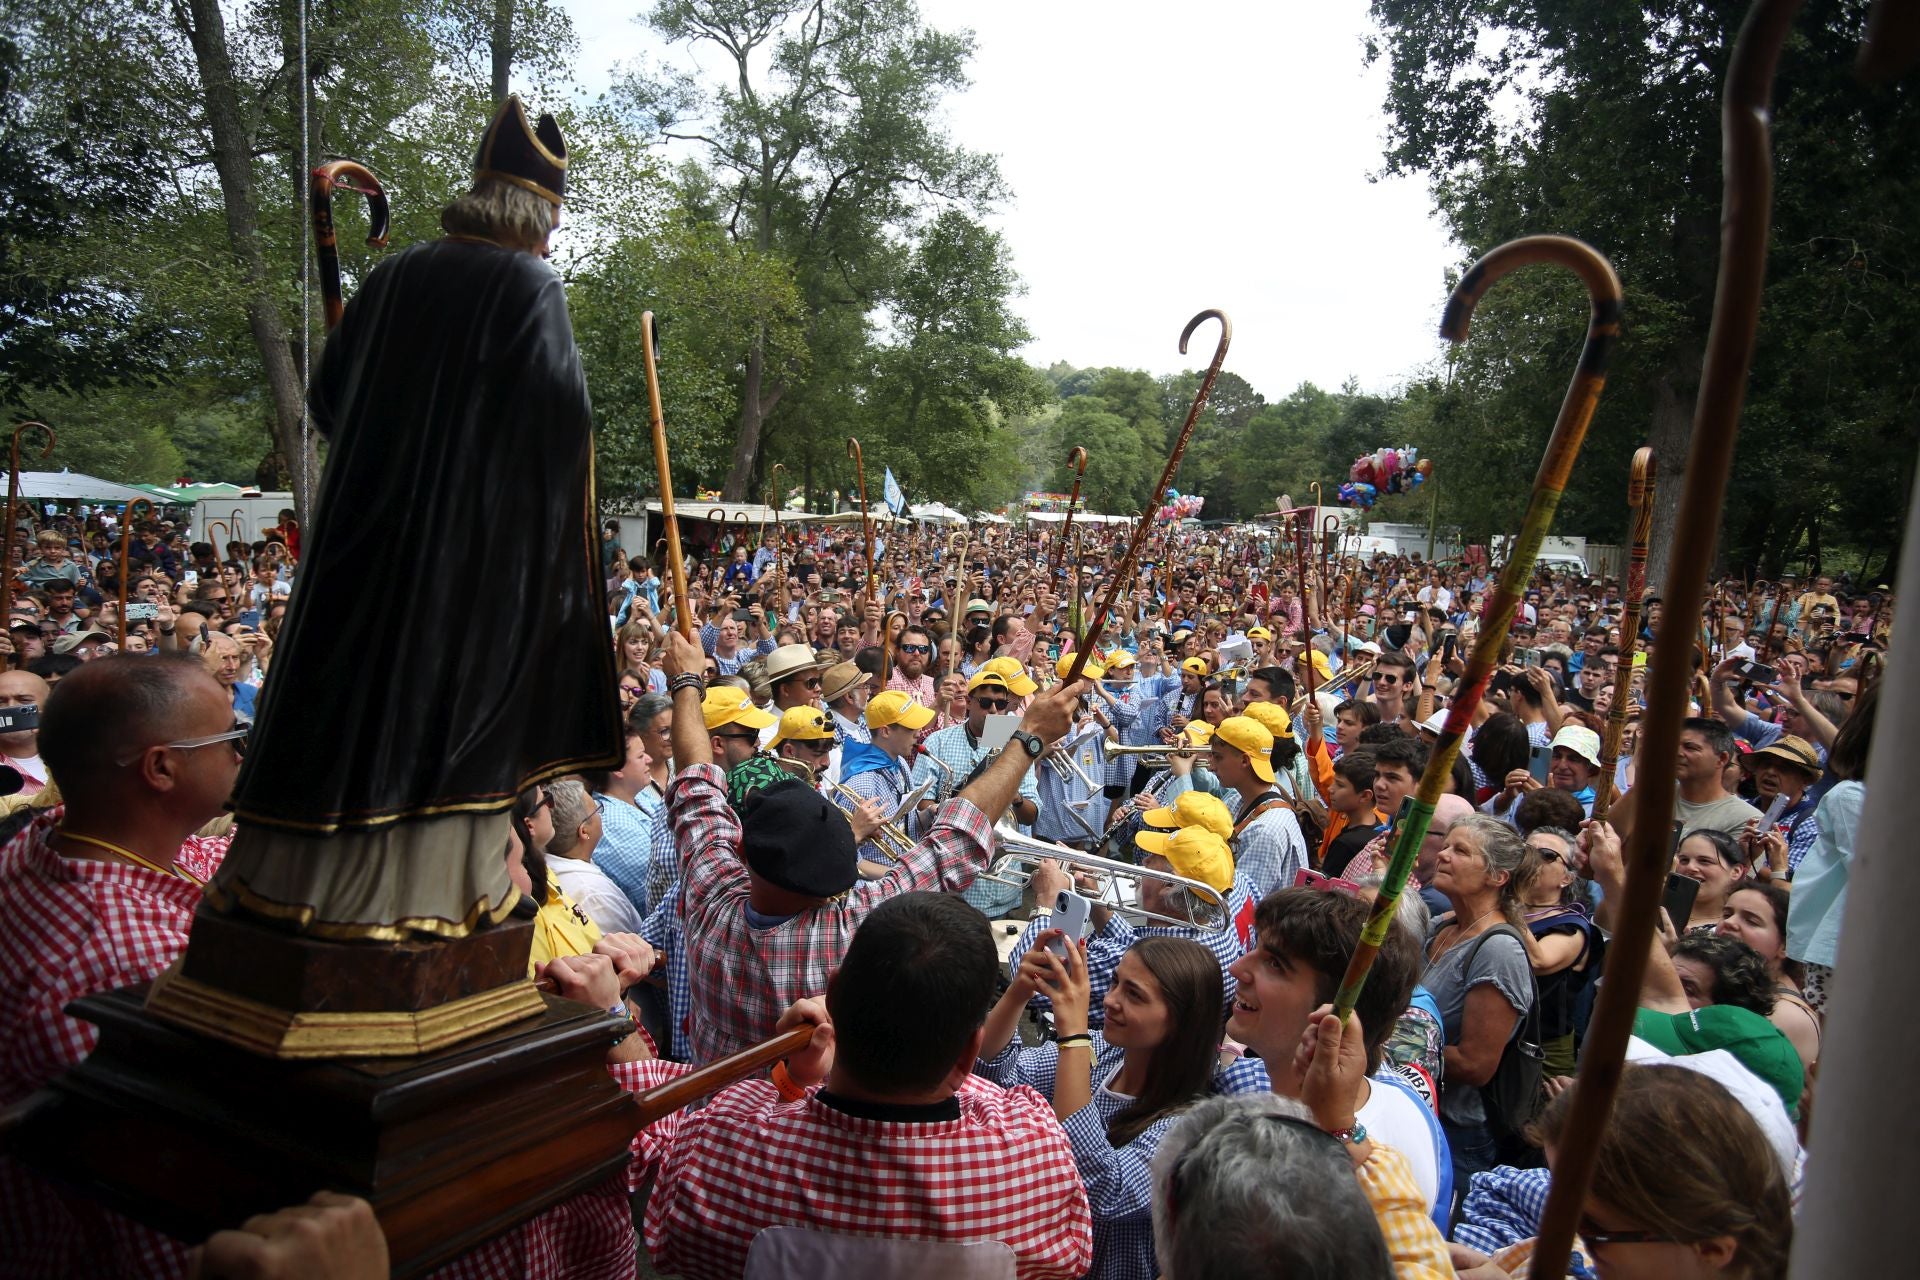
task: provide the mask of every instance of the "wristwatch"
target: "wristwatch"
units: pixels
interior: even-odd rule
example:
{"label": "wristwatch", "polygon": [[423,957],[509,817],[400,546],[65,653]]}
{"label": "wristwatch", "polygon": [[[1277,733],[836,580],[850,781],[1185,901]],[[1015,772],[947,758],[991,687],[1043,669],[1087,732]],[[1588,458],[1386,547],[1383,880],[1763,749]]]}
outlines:
{"label": "wristwatch", "polygon": [[1028,754],[1032,758],[1037,759],[1045,752],[1045,745],[1038,735],[1027,731],[1015,730],[1010,736],[1011,740],[1019,744]]}

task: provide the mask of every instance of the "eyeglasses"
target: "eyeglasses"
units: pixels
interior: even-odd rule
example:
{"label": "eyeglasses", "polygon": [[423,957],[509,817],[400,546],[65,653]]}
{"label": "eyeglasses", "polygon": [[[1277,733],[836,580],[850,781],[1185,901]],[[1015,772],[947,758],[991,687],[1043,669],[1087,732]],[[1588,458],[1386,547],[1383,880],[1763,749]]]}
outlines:
{"label": "eyeglasses", "polygon": [[716,730],[711,732],[711,737],[726,739],[758,741],[759,735],[753,732],[729,733],[720,732]]}
{"label": "eyeglasses", "polygon": [[[189,750],[222,743],[231,743],[236,755],[244,756],[246,739],[252,726],[235,720],[234,727],[224,733],[163,743],[155,745],[163,749],[178,750]],[[152,748],[142,748],[140,752],[116,761],[117,766],[124,767],[132,763],[142,752]]]}
{"label": "eyeglasses", "polygon": [[1659,1243],[1668,1244],[1689,1242],[1678,1237],[1641,1230],[1603,1231],[1582,1218],[1576,1232],[1590,1247],[1597,1248],[1612,1245]]}

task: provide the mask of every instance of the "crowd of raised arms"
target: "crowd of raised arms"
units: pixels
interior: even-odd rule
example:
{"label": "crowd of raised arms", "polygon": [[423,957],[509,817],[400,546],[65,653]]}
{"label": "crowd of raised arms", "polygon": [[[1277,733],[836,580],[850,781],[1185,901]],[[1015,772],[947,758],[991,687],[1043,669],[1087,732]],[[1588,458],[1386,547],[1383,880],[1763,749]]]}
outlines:
{"label": "crowd of raised arms", "polygon": [[[1074,632],[1109,586],[1121,539],[1088,528],[1064,555],[1049,530],[888,526],[870,563],[858,525],[703,526],[688,521],[692,640],[679,631],[660,563],[608,530],[600,548],[626,746],[619,768],[555,777],[519,796],[503,857],[536,925],[531,975],[546,989],[632,1018],[606,1069],[635,1092],[807,1023],[813,1040],[773,1069],[636,1133],[628,1178],[644,1253],[663,1274],[737,1278],[765,1227],[982,1245],[1020,1277],[1493,1276],[1525,1273],[1607,948],[1640,774],[1671,768],[1677,781],[1666,926],[1643,981],[1626,1074],[1581,1219],[1576,1275],[1784,1277],[1829,995],[1892,599],[1832,576],[1721,577],[1693,652],[1695,695],[1677,759],[1642,759],[1632,735],[1661,603],[1645,600],[1640,636],[1621,636],[1618,579],[1544,570],[1533,579],[1353,1018],[1331,1016],[1332,1000],[1478,630],[1489,565],[1313,554],[1302,582],[1288,531],[1263,525],[1158,533],[1075,682]],[[217,547],[185,518],[138,524],[122,571],[117,510],[48,511],[18,539],[1,695],[0,782],[13,789],[0,877],[0,1107],[17,1101],[91,1048],[91,1029],[61,1012],[73,994],[152,977],[185,943],[163,927],[97,974],[37,972],[38,950],[63,917],[46,826],[149,833],[139,865],[175,877],[187,912],[233,834],[225,807],[290,596],[300,594],[299,525],[290,517]],[[152,1274],[216,1273],[264,1247],[326,1260],[326,1274],[380,1273],[383,1242],[364,1203],[332,1196],[209,1242],[203,1257],[0,1162],[1,1273],[50,1274],[101,1218]],[[635,1244],[625,1205],[589,1233],[558,1209],[455,1265],[453,1275],[632,1275]],[[1632,700],[1618,765],[1603,774],[1602,740],[1617,687]],[[65,835],[66,864],[93,856]]]}

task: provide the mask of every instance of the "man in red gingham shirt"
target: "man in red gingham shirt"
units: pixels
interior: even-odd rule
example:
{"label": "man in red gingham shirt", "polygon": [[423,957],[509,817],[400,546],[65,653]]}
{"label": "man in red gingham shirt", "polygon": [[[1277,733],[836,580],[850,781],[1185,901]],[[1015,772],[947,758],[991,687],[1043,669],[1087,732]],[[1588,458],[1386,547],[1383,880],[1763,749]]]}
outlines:
{"label": "man in red gingham shirt", "polygon": [[680,858],[683,912],[692,982],[692,1061],[702,1064],[766,1040],[783,1012],[796,1000],[822,992],[861,921],[882,902],[910,891],[964,890],[986,866],[993,851],[992,825],[1012,801],[1033,758],[1070,726],[1074,703],[1059,686],[1032,702],[1014,739],[974,784],[939,809],[928,835],[883,878],[858,883],[850,831],[838,807],[822,802],[804,812],[783,804],[777,821],[760,805],[749,806],[750,833],[728,802],[725,775],[714,765],[700,707],[699,678],[703,657],[697,646],[670,632],[665,663],[675,701],[673,752],[679,768],[668,788],[668,814]]}
{"label": "man in red gingham shirt", "polygon": [[[44,709],[40,748],[67,806],[31,815],[0,851],[0,1106],[9,1105],[46,1084],[92,1051],[97,1029],[63,1011],[72,998],[152,980],[184,951],[203,882],[225,854],[227,837],[206,841],[190,835],[221,813],[240,765],[230,697],[192,658],[165,656],[97,659],[64,678]],[[0,1157],[0,1278],[117,1274],[168,1277],[186,1275],[190,1246],[52,1187],[28,1171]],[[438,1275],[485,1280],[588,1276],[622,1280],[635,1273],[633,1232],[625,1194],[611,1181],[456,1259]]]}
{"label": "man in red gingham shirt", "polygon": [[[999,1241],[1013,1251],[1020,1280],[1063,1280],[1084,1274],[1092,1259],[1091,1217],[1085,1187],[1051,1104],[1030,1087],[1004,1088],[971,1074],[999,973],[998,958],[986,920],[955,894],[910,893],[888,899],[865,916],[821,1002],[805,999],[781,1017],[779,1028],[815,1023],[814,1042],[764,1079],[744,1081],[720,1092],[705,1107],[669,1114],[638,1133],[629,1178],[635,1190],[652,1178],[645,1225],[646,1244],[658,1268],[696,1280],[732,1280],[742,1274],[753,1238],[767,1227],[788,1226],[839,1236],[881,1236],[958,1242]],[[583,957],[550,965],[546,973],[564,993],[600,1005],[618,997],[610,963],[601,957]],[[636,1092],[665,1083],[693,1069],[670,1061],[611,1061],[609,1070],[623,1086]],[[573,980],[575,966],[597,968],[599,989]]]}

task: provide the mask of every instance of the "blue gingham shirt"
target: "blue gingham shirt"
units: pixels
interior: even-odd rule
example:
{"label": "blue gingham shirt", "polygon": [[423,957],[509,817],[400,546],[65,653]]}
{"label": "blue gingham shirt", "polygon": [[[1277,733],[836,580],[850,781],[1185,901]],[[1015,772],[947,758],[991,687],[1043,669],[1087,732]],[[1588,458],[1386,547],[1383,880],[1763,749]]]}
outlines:
{"label": "blue gingham shirt", "polygon": [[[650,818],[634,804],[595,792],[593,799],[602,819],[602,834],[593,851],[591,862],[604,872],[632,903],[636,911],[644,916],[659,896],[650,885],[649,872],[655,855],[656,833],[664,831],[664,823]],[[667,835],[667,848],[671,854],[671,836]]]}
{"label": "blue gingham shirt", "polygon": [[[1096,833],[1104,830],[1106,810],[1104,779],[1107,767],[1103,736],[1084,732],[1070,756],[1079,767],[1079,773],[1064,762],[1041,761],[1033,771],[1039,796],[1039,812],[1032,831],[1036,837],[1056,842],[1087,844],[1095,838],[1088,834],[1087,825]],[[1076,813],[1087,826],[1075,820]],[[1096,784],[1090,790],[1086,781]]]}
{"label": "blue gingham shirt", "polygon": [[[1255,901],[1249,883],[1238,874],[1226,895],[1229,928],[1222,932],[1189,927],[1151,924],[1133,925],[1116,912],[1085,940],[1085,959],[1090,987],[1089,1022],[1096,1029],[1104,1024],[1103,1000],[1111,988],[1121,958],[1139,939],[1149,937],[1185,938],[1198,942],[1214,954],[1221,967],[1226,1002],[1230,1006],[1237,991],[1237,982],[1226,970],[1245,953],[1251,923]],[[1038,934],[1051,926],[1051,912],[1040,912],[1025,927],[1009,955],[1009,973],[1016,973],[1023,956],[1034,947]],[[1050,1000],[1043,994],[1036,994],[1028,1003],[1036,1012],[1050,1009]]]}
{"label": "blue gingham shirt", "polygon": [[644,922],[639,936],[653,947],[665,972],[669,1012],[669,1043],[659,1046],[662,1055],[672,1061],[691,1061],[691,979],[680,907],[680,890],[677,883],[670,886]]}
{"label": "blue gingham shirt", "polygon": [[[1277,890],[1292,886],[1298,871],[1308,865],[1305,839],[1295,815],[1282,805],[1274,805],[1240,829],[1233,840],[1236,874],[1244,876],[1252,887],[1256,901]],[[1239,820],[1243,806],[1237,795],[1229,794],[1225,799]],[[1280,794],[1270,788],[1254,798]]]}
{"label": "blue gingham shirt", "polygon": [[[901,763],[892,768],[881,770],[867,770],[842,783],[842,793],[833,797],[834,802],[845,811],[852,813],[855,797],[877,801],[890,814],[911,788],[911,775]],[[877,838],[859,846],[858,857],[882,866],[890,866],[896,861],[879,842]],[[907,814],[901,828],[909,837],[917,839],[923,835],[927,822],[920,813]]]}
{"label": "blue gingham shirt", "polygon": [[[930,779],[936,779],[932,795],[950,798],[953,792],[987,756],[987,750],[971,743],[966,725],[961,723],[931,734],[922,746],[926,754],[936,757],[952,770],[951,775],[927,760],[919,760],[914,767],[913,785],[918,786]],[[1024,895],[1022,890],[980,878],[963,892],[964,899],[991,918],[998,918],[1018,905]],[[1030,767],[1021,780],[1017,797],[1039,805],[1039,793],[1033,771]],[[1017,751],[1023,750],[1016,745],[1011,748]]]}
{"label": "blue gingham shirt", "polygon": [[[1061,1121],[1086,1188],[1093,1220],[1093,1263],[1086,1275],[1093,1280],[1152,1280],[1158,1273],[1152,1234],[1152,1156],[1164,1134],[1180,1119],[1180,1113],[1163,1114],[1126,1145],[1115,1148],[1108,1139],[1107,1126],[1111,1119],[1135,1100],[1107,1087],[1124,1059],[1124,1050],[1107,1044],[1097,1030],[1092,1032],[1094,1053],[1092,1101]],[[976,1061],[975,1072],[1006,1087],[1025,1083],[1051,1098],[1058,1064],[1058,1046],[1052,1042],[1025,1049],[1015,1039],[992,1060]]]}
{"label": "blue gingham shirt", "polygon": [[724,676],[737,674],[741,666],[757,657],[772,653],[776,644],[769,638],[754,642],[742,642],[732,657],[720,656],[716,651],[718,628],[710,622],[703,622],[699,630],[699,637],[703,650],[715,661],[717,673]]}
{"label": "blue gingham shirt", "polygon": [[[1141,706],[1140,684],[1136,681],[1115,692],[1115,704],[1103,709],[1111,722],[1121,744],[1130,746],[1149,745],[1148,741],[1140,736]],[[1130,781],[1137,767],[1135,759],[1125,756],[1108,758],[1104,780],[1107,786],[1123,786]]]}

